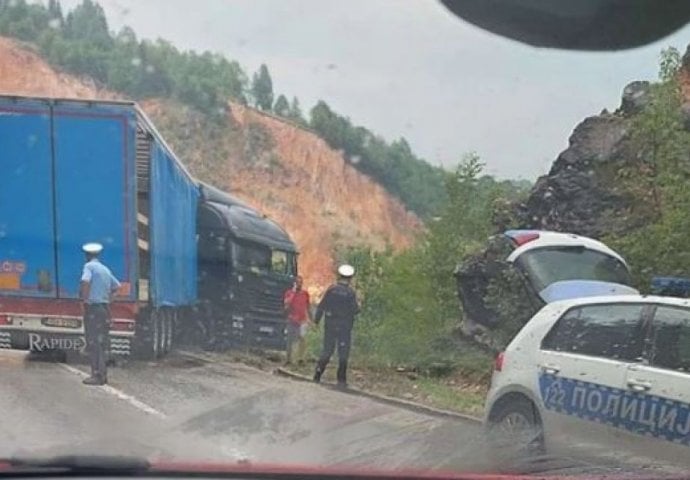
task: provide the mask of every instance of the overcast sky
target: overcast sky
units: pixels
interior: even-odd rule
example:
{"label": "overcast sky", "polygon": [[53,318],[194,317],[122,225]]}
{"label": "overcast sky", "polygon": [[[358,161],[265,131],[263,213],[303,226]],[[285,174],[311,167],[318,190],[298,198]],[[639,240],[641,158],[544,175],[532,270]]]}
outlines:
{"label": "overcast sky", "polygon": [[[391,140],[404,135],[416,153],[434,164],[455,165],[464,152],[476,151],[486,164],[488,172],[504,177],[532,179],[546,172],[558,153],[564,149],[573,127],[586,116],[617,108],[623,87],[631,80],[656,78],[659,50],[672,44],[683,52],[690,39],[690,27],[645,48],[619,53],[577,53],[536,49],[486,33],[454,17],[434,0],[207,0],[98,0],[104,7],[112,30],[130,24],[141,38],[166,38],[181,49],[212,50],[239,61],[251,76],[261,63],[267,64],[274,80],[274,92],[299,97],[305,112],[319,99],[324,99],[333,109]],[[64,0],[63,5],[70,8],[80,0]]]}

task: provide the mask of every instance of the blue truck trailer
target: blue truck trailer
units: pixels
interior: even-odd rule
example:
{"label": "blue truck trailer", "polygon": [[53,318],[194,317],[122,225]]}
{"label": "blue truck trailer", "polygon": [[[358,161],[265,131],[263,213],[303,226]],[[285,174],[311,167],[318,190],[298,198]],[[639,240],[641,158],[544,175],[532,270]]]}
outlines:
{"label": "blue truck trailer", "polygon": [[195,337],[207,345],[223,348],[235,344],[280,348],[285,344],[281,298],[297,273],[297,251],[290,237],[280,226],[228,195],[196,180],[184,167],[136,103],[0,96],[0,348],[44,350],[81,350],[84,346],[81,306],[78,297],[79,280],[84,260],[81,245],[87,242],[100,242],[105,246],[102,258],[123,285],[112,307],[111,354],[158,357],[172,350],[175,341]]}

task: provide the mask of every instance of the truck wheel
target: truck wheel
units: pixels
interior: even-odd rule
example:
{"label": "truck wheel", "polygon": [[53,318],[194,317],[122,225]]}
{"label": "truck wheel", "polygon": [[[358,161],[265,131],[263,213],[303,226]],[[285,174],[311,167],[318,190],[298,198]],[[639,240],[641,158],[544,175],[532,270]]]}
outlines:
{"label": "truck wheel", "polygon": [[168,309],[161,309],[157,317],[158,325],[158,343],[157,358],[162,358],[166,353],[165,347],[166,345],[166,340],[168,333],[168,323],[167,319],[169,314]]}
{"label": "truck wheel", "polygon": [[176,311],[172,309],[167,309],[163,318],[163,322],[164,328],[161,330],[165,333],[162,335],[163,339],[163,346],[162,351],[163,355],[169,354],[172,349],[174,334],[174,320]]}
{"label": "truck wheel", "polygon": [[137,325],[142,327],[137,332],[138,342],[137,357],[143,360],[152,360],[158,358],[160,354],[161,340],[161,311],[157,309],[152,309]]}

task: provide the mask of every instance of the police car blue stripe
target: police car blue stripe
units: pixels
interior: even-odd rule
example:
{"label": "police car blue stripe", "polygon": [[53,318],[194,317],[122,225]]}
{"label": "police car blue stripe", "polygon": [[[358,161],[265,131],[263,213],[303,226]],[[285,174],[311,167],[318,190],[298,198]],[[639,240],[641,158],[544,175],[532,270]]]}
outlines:
{"label": "police car blue stripe", "polygon": [[612,426],[646,436],[659,438],[690,446],[690,404],[684,403],[661,397],[609,387],[602,388],[602,385],[565,378],[550,374],[542,374],[539,378],[540,393],[546,409],[559,413],[569,415]]}

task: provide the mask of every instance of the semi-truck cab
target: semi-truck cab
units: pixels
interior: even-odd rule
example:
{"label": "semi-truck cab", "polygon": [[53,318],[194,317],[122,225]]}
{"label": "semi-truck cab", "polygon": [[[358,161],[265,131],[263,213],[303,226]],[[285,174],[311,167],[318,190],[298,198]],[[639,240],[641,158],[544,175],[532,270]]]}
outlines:
{"label": "semi-truck cab", "polygon": [[199,293],[200,307],[203,312],[205,335],[204,343],[206,347],[223,348],[230,346],[262,347],[282,349],[284,345],[283,294],[291,285],[297,273],[297,248],[285,230],[276,223],[237,199],[209,185],[200,184],[201,200],[198,211]]}

